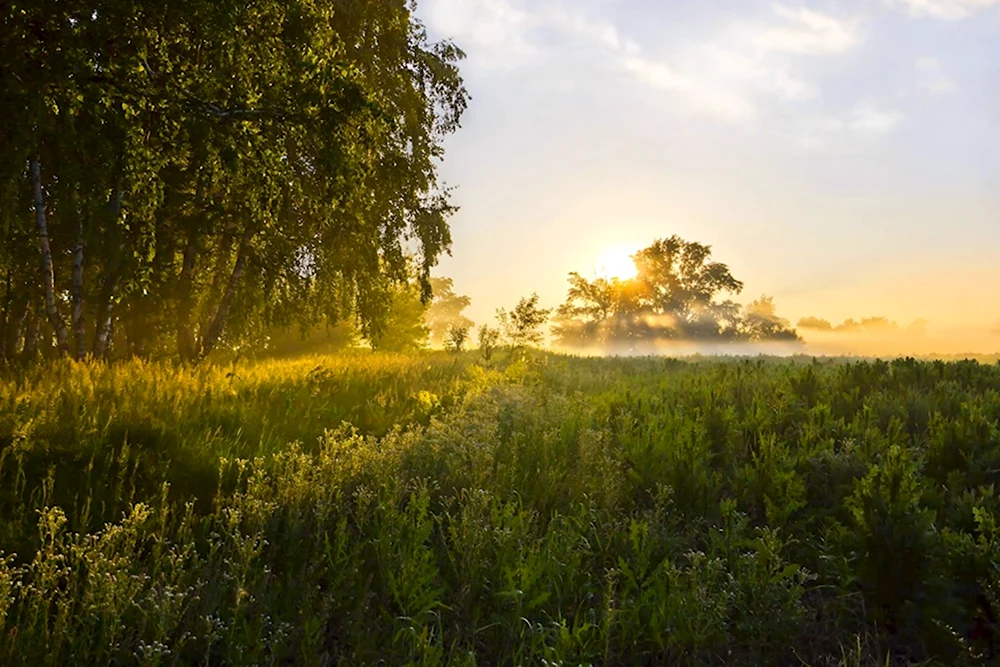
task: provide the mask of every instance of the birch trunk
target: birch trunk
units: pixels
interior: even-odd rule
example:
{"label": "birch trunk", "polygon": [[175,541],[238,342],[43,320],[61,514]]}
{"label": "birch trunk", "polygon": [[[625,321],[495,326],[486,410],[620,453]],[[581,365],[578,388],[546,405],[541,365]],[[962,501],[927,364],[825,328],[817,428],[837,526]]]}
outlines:
{"label": "birch trunk", "polygon": [[206,293],[205,304],[207,303],[199,331],[203,334],[208,331],[214,318],[214,314],[211,310],[211,304],[215,304],[219,298],[225,281],[235,236],[227,230],[220,236],[218,245],[215,252],[214,268],[211,285]]}
{"label": "birch trunk", "polygon": [[41,253],[42,269],[42,281],[44,289],[44,304],[46,313],[55,333],[58,346],[61,352],[68,352],[68,336],[66,324],[59,313],[55,295],[53,261],[48,232],[44,194],[42,189],[39,159],[35,158],[30,161],[30,170],[32,175],[37,234]]}
{"label": "birch trunk", "polygon": [[73,209],[77,217],[76,239],[75,243],[72,276],[72,308],[71,323],[73,331],[75,348],[74,353],[76,359],[81,360],[87,356],[86,328],[84,318],[84,298],[83,291],[84,269],[84,222],[74,192],[73,199]]}
{"label": "birch trunk", "polygon": [[192,316],[194,308],[193,283],[197,252],[195,241],[195,233],[193,227],[189,232],[187,241],[183,253],[182,269],[179,280],[177,335],[178,350],[181,361],[190,361],[196,359],[195,337],[192,325]]}
{"label": "birch trunk", "polygon": [[[96,321],[95,339],[93,349],[93,356],[98,359],[103,359],[106,355],[109,348],[111,334],[114,305],[114,301],[117,291],[121,265],[121,236],[115,231],[115,237],[119,242],[114,252],[114,256],[108,264],[99,299]],[[117,230],[118,220],[122,206],[123,188],[121,178],[113,192],[109,204],[109,218],[111,227]]]}
{"label": "birch trunk", "polygon": [[235,265],[229,279],[211,324],[203,336],[201,345],[200,358],[204,358],[212,352],[223,332],[235,296],[236,290],[244,272],[252,233],[249,226],[244,232],[241,238]]}

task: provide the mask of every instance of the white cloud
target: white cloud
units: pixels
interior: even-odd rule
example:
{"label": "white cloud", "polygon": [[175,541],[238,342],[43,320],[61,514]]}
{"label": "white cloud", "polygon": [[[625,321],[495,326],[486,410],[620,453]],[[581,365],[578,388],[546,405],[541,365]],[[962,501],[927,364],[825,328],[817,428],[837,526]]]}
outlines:
{"label": "white cloud", "polygon": [[737,120],[751,116],[755,113],[755,106],[749,99],[734,90],[715,85],[705,80],[676,72],[664,63],[634,55],[627,55],[622,61],[624,68],[649,87],[683,95],[695,109],[726,120]]}
{"label": "white cloud", "polygon": [[[466,48],[474,64],[495,68],[534,67],[535,76],[544,76],[546,64],[566,59],[580,71],[581,80],[593,80],[595,56],[605,74],[617,72],[648,90],[670,95],[673,108],[684,108],[727,122],[740,122],[761,116],[768,104],[778,102],[792,109],[821,96],[821,89],[803,73],[808,58],[846,53],[862,41],[858,21],[797,7],[775,4],[768,19],[748,20],[718,30],[712,39],[696,43],[676,44],[663,54],[654,54],[624,36],[616,26],[600,14],[600,4],[568,0],[428,0],[423,5],[431,33],[454,37]],[[806,135],[829,136],[833,133],[888,131],[902,119],[898,114],[864,107],[838,117],[820,117],[793,112],[791,118],[801,120]],[[558,76],[564,77],[568,69],[561,67]]]}
{"label": "white cloud", "polygon": [[789,103],[801,103],[821,97],[820,88],[797,72],[795,56],[814,56],[840,54],[860,43],[861,37],[857,21],[844,19],[803,8],[791,9],[783,5],[774,5],[772,20],[740,23],[720,32],[716,39],[676,51],[670,64],[644,59],[634,52],[626,61],[626,68],[648,84],[683,95],[700,109],[728,120],[740,120],[756,115],[762,97]]}
{"label": "white cloud", "polygon": [[469,51],[471,57],[490,67],[517,66],[537,50],[528,40],[536,20],[532,15],[507,0],[434,0],[422,6],[423,18],[436,34],[445,38],[456,39],[462,47]]}
{"label": "white cloud", "polygon": [[911,14],[918,16],[926,16],[946,20],[961,20],[967,18],[976,12],[1000,5],[1000,0],[895,0],[899,4],[905,5]]}
{"label": "white cloud", "polygon": [[819,151],[837,151],[853,145],[852,139],[864,137],[873,138],[887,134],[899,126],[905,119],[905,115],[899,111],[881,108],[871,104],[862,104],[840,114],[817,115],[803,118],[791,129],[791,138],[803,148]]}
{"label": "white cloud", "polygon": [[902,122],[905,116],[900,112],[892,110],[883,110],[867,105],[862,105],[851,112],[848,117],[848,126],[853,130],[869,133],[880,134],[885,133],[893,129]]}
{"label": "white cloud", "polygon": [[761,91],[789,101],[805,101],[818,97],[821,93],[817,86],[792,73],[786,65],[770,62],[760,54],[751,54],[712,44],[702,46],[701,53],[708,67],[715,75],[728,79],[727,86],[737,86],[749,83]]}
{"label": "white cloud", "polygon": [[604,20],[595,19],[582,14],[570,12],[563,8],[557,8],[540,14],[541,21],[561,29],[568,34],[581,38],[593,44],[615,51],[625,49],[625,43],[614,25]]}
{"label": "white cloud", "polygon": [[915,66],[920,76],[919,85],[922,90],[935,95],[952,93],[958,91],[958,86],[945,72],[939,60],[932,57],[923,57],[915,60]]}
{"label": "white cloud", "polygon": [[811,55],[821,55],[843,53],[857,45],[861,39],[858,23],[800,7],[795,9],[780,5],[774,5],[774,13],[785,20],[779,25],[758,25],[753,28],[752,39],[759,48],[766,50]]}

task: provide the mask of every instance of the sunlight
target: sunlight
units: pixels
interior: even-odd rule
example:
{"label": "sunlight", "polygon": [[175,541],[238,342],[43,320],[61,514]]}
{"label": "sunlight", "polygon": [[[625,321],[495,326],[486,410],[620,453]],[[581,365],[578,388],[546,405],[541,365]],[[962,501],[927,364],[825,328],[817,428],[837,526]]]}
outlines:
{"label": "sunlight", "polygon": [[598,259],[595,268],[597,277],[609,280],[617,279],[622,280],[629,280],[636,277],[637,271],[631,257],[634,251],[626,247],[616,247],[608,250]]}

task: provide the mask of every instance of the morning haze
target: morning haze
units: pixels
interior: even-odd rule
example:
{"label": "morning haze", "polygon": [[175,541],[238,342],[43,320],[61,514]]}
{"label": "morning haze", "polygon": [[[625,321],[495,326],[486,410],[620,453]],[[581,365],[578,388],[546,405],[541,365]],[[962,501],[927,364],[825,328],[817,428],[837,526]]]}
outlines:
{"label": "morning haze", "polygon": [[441,268],[472,301],[470,316],[479,323],[490,318],[495,306],[536,290],[552,306],[564,301],[568,272],[592,272],[609,246],[635,250],[671,233],[707,244],[746,284],[747,294],[772,294],[784,318],[820,315],[833,321],[882,315],[903,324],[927,319],[923,338],[900,339],[900,353],[993,352],[1000,342],[992,332],[1000,316],[1000,267],[995,257],[1000,235],[1000,13],[991,1],[919,0],[791,3],[610,1],[430,0],[419,9],[433,35],[458,39],[468,56],[463,72],[474,100],[460,133],[448,140],[449,157],[442,171],[462,209],[454,218],[455,254]]}

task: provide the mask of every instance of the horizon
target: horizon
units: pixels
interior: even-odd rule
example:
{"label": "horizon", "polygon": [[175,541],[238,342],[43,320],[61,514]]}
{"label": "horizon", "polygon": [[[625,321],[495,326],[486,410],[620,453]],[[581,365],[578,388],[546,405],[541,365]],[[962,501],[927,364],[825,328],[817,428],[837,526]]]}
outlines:
{"label": "horizon", "polygon": [[1000,3],[944,0],[702,4],[685,0],[666,8],[647,0],[544,0],[427,0],[417,8],[433,39],[453,39],[467,54],[462,73],[473,99],[460,131],[449,139],[441,173],[461,209],[452,219],[454,249],[434,273],[454,278],[456,291],[472,297],[468,315],[479,324],[534,291],[548,308],[563,303],[568,272],[600,276],[600,263],[612,248],[638,249],[673,234],[712,246],[713,256],[746,283],[740,301],[772,295],[780,315],[794,323],[808,315],[839,321],[880,315],[905,326],[918,318],[928,322],[924,339],[899,353],[991,353],[999,350],[1000,274],[994,250],[1000,243],[1000,131],[1000,70],[992,63],[1000,53]]}

